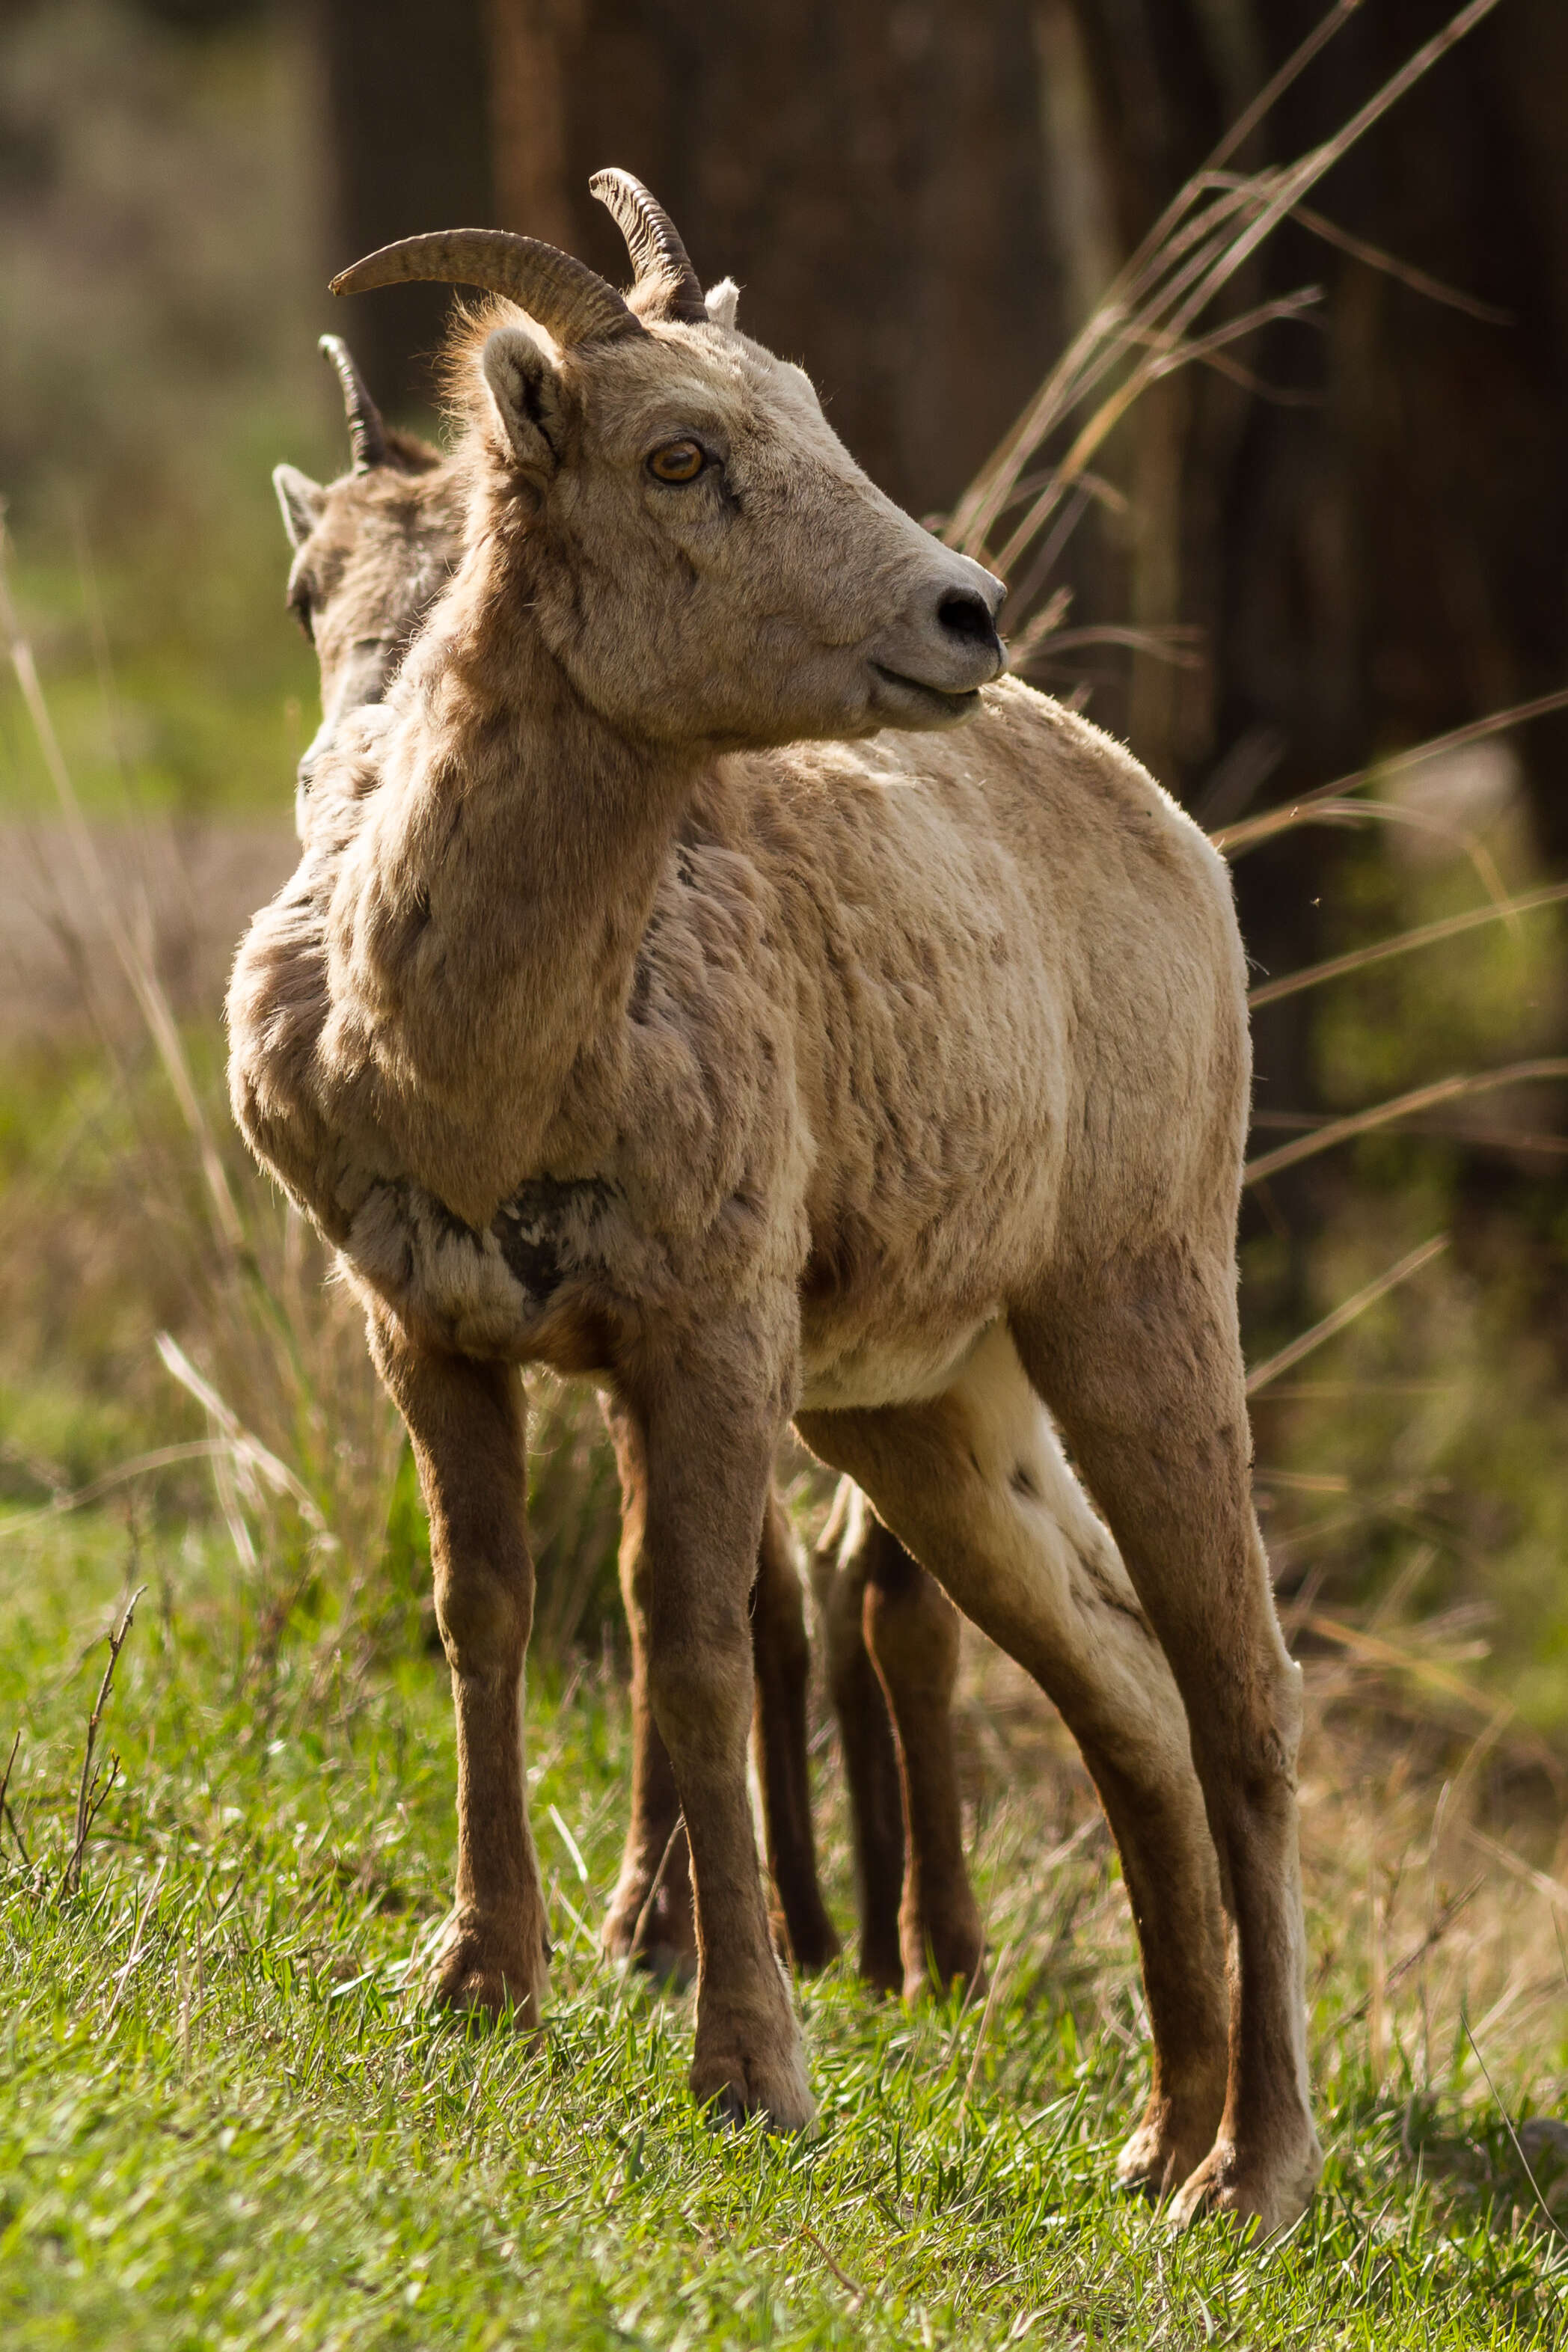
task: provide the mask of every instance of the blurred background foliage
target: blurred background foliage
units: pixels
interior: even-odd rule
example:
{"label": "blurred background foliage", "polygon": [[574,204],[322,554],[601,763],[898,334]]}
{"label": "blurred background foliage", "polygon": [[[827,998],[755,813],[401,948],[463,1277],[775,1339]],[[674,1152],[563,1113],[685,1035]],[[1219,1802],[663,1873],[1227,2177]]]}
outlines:
{"label": "blurred background foliage", "polygon": [[[306,1236],[243,1166],[222,1107],[218,1011],[226,957],[247,913],[289,870],[292,762],[314,727],[312,660],[281,611],[286,552],[267,475],[280,457],[326,478],[345,462],[341,414],[314,337],[346,331],[388,410],[426,431],[442,303],[430,289],[332,305],[330,269],[395,235],[473,219],[552,236],[612,272],[623,259],[585,180],[614,160],[658,189],[705,274],[741,279],[743,325],[810,368],[845,438],[877,479],[919,514],[947,514],[1152,221],[1323,13],[1315,0],[0,0],[0,463],[16,593],[108,879],[169,998],[244,1233],[234,1242],[105,938],[92,884],[62,851],[54,793],[13,681],[0,689],[0,1486],[24,1517],[216,1424],[153,1352],[166,1328],[258,1441],[302,1477],[347,1578],[281,1489],[230,1497],[282,1609],[321,1580],[363,1599],[368,1640],[404,1622],[424,1574],[418,1515],[349,1315]],[[1146,392],[1098,456],[1092,499],[1054,572],[1072,605],[1029,672],[1123,737],[1205,824],[1233,824],[1568,678],[1568,15],[1556,0],[1503,0],[1256,253],[1226,297],[1233,315],[1313,281],[1321,302]],[[1568,1093],[1535,1080],[1453,1101],[1284,1171],[1248,1191],[1242,1246],[1248,1353],[1260,1361],[1433,1234],[1450,1249],[1258,1398],[1265,1523],[1300,1643],[1381,1640],[1426,1693],[1470,1712],[1500,1701],[1568,1749]],[[1567,718],[1561,715],[1373,780],[1389,822],[1289,831],[1236,862],[1238,901],[1259,981],[1457,912],[1568,875]],[[1545,908],[1260,1008],[1255,1150],[1431,1080],[1568,1053],[1561,915]],[[542,1390],[534,1479],[550,1642],[598,1643],[613,1583],[615,1488],[590,1402]],[[1442,0],[1364,0],[1234,159],[1253,171],[1328,137],[1451,12]],[[205,1455],[105,1489],[174,1523],[216,1508]],[[796,1465],[803,1525],[820,1496]]]}

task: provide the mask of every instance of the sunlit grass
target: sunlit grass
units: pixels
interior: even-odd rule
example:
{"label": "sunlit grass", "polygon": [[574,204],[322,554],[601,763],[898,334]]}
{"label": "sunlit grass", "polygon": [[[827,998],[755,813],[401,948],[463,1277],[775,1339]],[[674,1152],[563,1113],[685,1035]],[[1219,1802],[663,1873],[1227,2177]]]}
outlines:
{"label": "sunlit grass", "polygon": [[[0,1730],[22,1729],[0,1872],[0,2333],[8,2346],[563,2346],[1142,2344],[1547,2346],[1568,2323],[1568,2273],[1464,2042],[1438,2051],[1431,2077],[1405,2032],[1415,2009],[1390,1993],[1379,2069],[1350,1997],[1365,1962],[1365,1930],[1343,1917],[1331,1993],[1316,1987],[1328,2175],[1312,2215],[1283,2248],[1240,2247],[1222,2226],[1171,2241],[1157,2216],[1112,2192],[1109,2169],[1143,2089],[1143,2032],[1121,1887],[1083,1787],[1067,1766],[1034,1773],[1020,1801],[981,1775],[979,1874],[1000,1990],[988,2012],[874,2003],[843,1964],[801,1994],[821,2123],[803,2142],[710,2131],[685,2093],[691,2010],[605,1969],[594,1941],[623,1825],[626,1721],[615,1677],[580,1675],[565,1702],[547,1672],[530,1694],[531,1792],[555,1946],[550,2023],[538,2054],[504,2032],[454,2026],[403,1990],[405,1971],[446,1906],[452,1843],[448,1703],[439,1662],[408,1652],[368,1673],[334,1647],[330,1625],[300,1619],[270,1664],[249,1645],[247,1596],[216,1543],[167,1528],[142,1535],[132,1562],[123,1528],[108,1517],[67,1522],[0,1548]],[[147,1581],[100,1743],[121,1760],[74,1900],[58,1895],[86,1719],[103,1664],[102,1636],[127,1571]],[[837,1773],[824,1761],[826,1871],[841,1920],[849,1880]],[[1519,2056],[1500,2032],[1490,2054],[1504,2096],[1519,2095]],[[990,1712],[1003,1738],[1016,1702],[1002,1694]]]}
{"label": "sunlit grass", "polygon": [[[1258,1404],[1262,1500],[1310,1699],[1302,1780],[1313,2063],[1329,2169],[1313,2211],[1286,2246],[1262,2251],[1208,2227],[1180,2242],[1109,2188],[1115,2148],[1142,2101],[1146,2036],[1125,1903],[1087,1781],[1047,1710],[979,1647],[970,1654],[958,1725],[996,1995],[981,2011],[876,2006],[844,1966],[801,1993],[822,2122],[803,2143],[710,2134],[685,2094],[691,2010],[606,1971],[595,1943],[626,1801],[626,1719],[614,1658],[614,1481],[590,1401],[537,1387],[529,1497],[542,1594],[530,1721],[533,1805],[556,1951],[544,2050],[433,2015],[406,1985],[448,1897],[452,1839],[449,1702],[420,1618],[429,1571],[406,1454],[367,1370],[353,1311],[226,1130],[215,1005],[174,991],[178,1054],[157,1062],[98,939],[74,941],[100,1023],[10,1062],[0,1092],[0,1764],[20,1733],[0,1840],[0,2336],[7,2346],[953,2344],[1550,2345],[1564,2337],[1563,2182],[1526,2179],[1508,2122],[1568,2090],[1568,1917],[1556,1759],[1538,1737],[1568,1718],[1561,1374],[1541,1333],[1531,1237],[1485,1234],[1374,1307]],[[88,533],[23,520],[16,584],[77,794],[93,818],[288,816],[290,769],[313,721],[313,665],[279,613],[286,554],[265,476],[278,456],[331,471],[342,431],[324,385],[319,409],[246,388],[179,451],[162,492],[95,552]],[[1321,1101],[1354,1111],[1453,1069],[1496,1070],[1556,1038],[1560,919],[1540,909],[1322,982],[1313,1033]],[[1279,1223],[1247,1245],[1244,1297],[1257,1361],[1452,1221],[1459,1153],[1451,1139],[1379,1130],[1322,1165],[1309,1265]],[[1377,837],[1338,864],[1325,944],[1352,954],[1540,882],[1517,808],[1442,869],[1409,856],[1415,813],[1372,803]],[[100,1509],[51,1517],[52,1504],[213,1424],[169,1379],[152,1340],[169,1327],[233,1413],[304,1481],[316,1520],[261,1495],[214,1506],[207,1459],[136,1475]],[[117,1602],[146,1582],[99,1748],[120,1759],[76,1895],[62,1892],[86,1722]],[[10,677],[0,681],[0,818],[58,814]],[[180,1059],[238,1206],[242,1246],[225,1241],[168,1074]],[[817,1752],[826,1875],[846,1927],[850,1883],[842,1790],[831,1743]],[[1213,183],[1214,292],[1231,268],[1230,232],[1275,207],[1284,184]],[[1022,540],[1013,608],[1063,646],[1047,563],[1031,588]],[[1172,356],[1101,318],[1127,383]],[[1075,477],[1068,464],[1033,516],[1042,530]]]}

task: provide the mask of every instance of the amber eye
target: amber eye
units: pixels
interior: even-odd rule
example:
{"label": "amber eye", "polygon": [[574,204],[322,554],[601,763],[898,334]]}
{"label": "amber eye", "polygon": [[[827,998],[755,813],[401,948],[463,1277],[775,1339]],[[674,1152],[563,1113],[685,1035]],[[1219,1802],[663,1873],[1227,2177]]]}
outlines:
{"label": "amber eye", "polygon": [[647,457],[647,467],[656,478],[667,483],[682,484],[693,481],[704,469],[708,462],[707,454],[696,441],[683,437],[662,446]]}

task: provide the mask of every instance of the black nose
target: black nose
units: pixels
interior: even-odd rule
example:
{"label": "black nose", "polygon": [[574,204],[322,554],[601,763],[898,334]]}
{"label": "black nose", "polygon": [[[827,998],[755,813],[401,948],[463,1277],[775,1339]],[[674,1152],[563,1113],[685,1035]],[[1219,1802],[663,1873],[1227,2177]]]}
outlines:
{"label": "black nose", "polygon": [[992,613],[986,602],[978,593],[969,590],[953,590],[944,595],[938,606],[937,618],[943,629],[960,641],[990,646],[996,643],[996,631]]}

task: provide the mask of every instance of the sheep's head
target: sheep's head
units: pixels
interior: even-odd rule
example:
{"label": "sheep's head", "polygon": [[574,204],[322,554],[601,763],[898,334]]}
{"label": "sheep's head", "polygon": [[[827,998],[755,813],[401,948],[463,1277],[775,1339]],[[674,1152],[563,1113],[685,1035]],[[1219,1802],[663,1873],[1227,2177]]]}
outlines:
{"label": "sheep's head", "polygon": [[869,483],[828,425],[807,377],[734,330],[735,289],[727,283],[705,298],[672,223],[628,174],[609,172],[591,184],[622,225],[638,275],[629,298],[557,249],[499,232],[460,231],[389,246],[333,281],[342,293],[420,277],[485,287],[516,303],[458,347],[458,391],[470,414],[479,527],[526,531],[533,544],[526,591],[537,625],[584,700],[626,731],[659,740],[758,744],[947,724],[965,715],[1005,663],[994,624],[1004,591],[986,571],[945,548]]}
{"label": "sheep's head", "polygon": [[320,346],[342,382],[353,461],[352,471],[323,486],[287,464],[274,468],[273,479],[294,557],[289,577],[288,604],[316,649],[321,673],[322,722],[298,768],[300,790],[307,793],[315,768],[351,709],[381,701],[427,607],[444,584],[461,552],[464,504],[447,461],[426,442],[385,426],[345,344],[336,336],[324,336]]}

